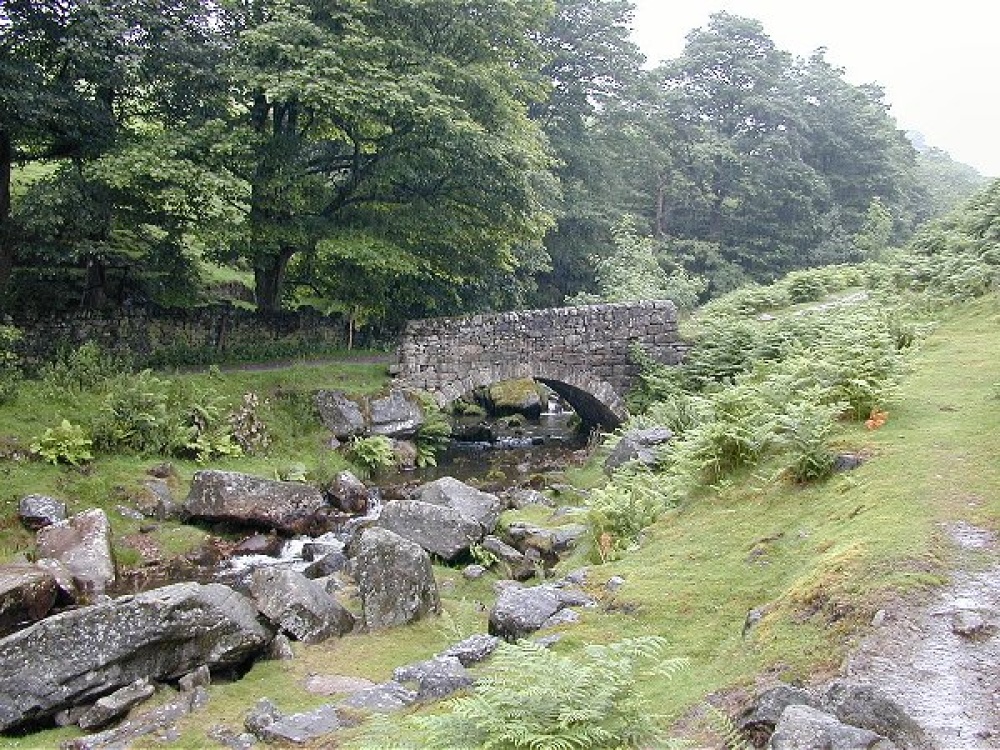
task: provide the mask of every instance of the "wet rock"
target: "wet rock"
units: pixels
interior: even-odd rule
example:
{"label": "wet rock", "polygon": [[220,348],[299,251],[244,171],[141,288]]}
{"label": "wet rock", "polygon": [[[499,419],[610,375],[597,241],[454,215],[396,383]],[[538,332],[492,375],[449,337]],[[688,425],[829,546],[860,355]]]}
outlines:
{"label": "wet rock", "polygon": [[952,614],[951,621],[951,631],[957,635],[972,640],[980,640],[988,638],[996,631],[996,626],[984,618],[980,613],[967,610],[960,610]]}
{"label": "wet rock", "polygon": [[407,440],[391,439],[391,446],[396,466],[403,470],[407,470],[416,469],[419,457],[419,452],[415,442],[412,440]]}
{"label": "wet rock", "polygon": [[773,733],[780,718],[789,706],[802,705],[818,709],[820,705],[819,698],[806,689],[784,684],[779,684],[760,693],[749,708],[738,718],[737,725],[738,729],[753,739],[754,746],[762,747]]}
{"label": "wet rock", "polygon": [[328,391],[324,390],[316,393],[314,397],[314,402],[324,427],[329,430],[338,440],[346,440],[366,433],[366,420],[360,405],[339,391]]}
{"label": "wet rock", "polygon": [[352,693],[352,694],[337,704],[341,707],[354,710],[377,713],[387,713],[401,710],[417,702],[417,694],[394,680]]}
{"label": "wet rock", "polygon": [[67,515],[66,504],[62,501],[45,495],[31,494],[20,499],[18,506],[18,518],[27,529],[34,531],[66,519]]}
{"label": "wet rock", "polygon": [[268,567],[254,569],[248,586],[261,612],[280,630],[305,643],[319,643],[331,637],[339,637],[354,630],[355,617],[320,585],[293,570]]}
{"label": "wet rock", "polygon": [[557,612],[567,606],[569,599],[565,591],[550,585],[543,585],[529,588],[506,587],[502,590],[494,607],[490,610],[488,632],[510,642],[514,642],[529,635],[542,627]]}
{"label": "wet rock", "polygon": [[469,580],[477,580],[485,576],[488,571],[484,566],[477,564],[466,565],[462,572],[463,577]]}
{"label": "wet rock", "polygon": [[266,655],[267,659],[275,661],[286,661],[294,659],[294,652],[289,637],[283,633],[278,633],[272,641],[267,650]]}
{"label": "wet rock", "polygon": [[110,539],[111,528],[106,514],[101,509],[91,509],[40,529],[36,536],[37,558],[52,558],[64,564],[70,572],[78,589],[88,596],[99,596],[114,582],[116,574]]}
{"label": "wet rock", "polygon": [[353,574],[358,586],[364,626],[367,630],[378,630],[408,623],[439,611],[440,605],[438,590],[428,554],[421,546],[384,528],[370,528],[363,531],[357,543],[356,554],[352,561]]}
{"label": "wet rock", "polygon": [[129,685],[119,689],[108,695],[101,698],[78,718],[77,723],[81,729],[88,730],[99,728],[124,715],[135,706],[151,697],[155,692],[155,688],[147,678],[142,678]]}
{"label": "wet rock", "polygon": [[475,634],[452,646],[442,653],[441,656],[451,656],[457,658],[463,666],[468,667],[474,664],[484,661],[491,656],[501,642],[499,638],[486,634]]}
{"label": "wet rock", "polygon": [[428,660],[396,668],[393,674],[393,680],[415,691],[417,701],[430,701],[439,700],[472,686],[475,681],[457,657],[442,655]]}
{"label": "wet rock", "polygon": [[355,475],[349,471],[342,471],[337,474],[329,485],[323,488],[332,505],[342,512],[354,515],[364,514],[368,510],[369,492],[368,487]]}
{"label": "wet rock", "polygon": [[211,685],[211,672],[207,665],[203,664],[191,672],[185,675],[178,680],[178,689],[182,692],[192,692],[198,687],[206,688]]}
{"label": "wet rock", "polygon": [[497,496],[480,490],[452,477],[443,477],[419,487],[412,494],[412,499],[423,502],[450,508],[458,512],[463,518],[476,523],[482,528],[482,535],[493,533],[498,522],[501,509],[501,502]]}
{"label": "wet rock", "polygon": [[274,635],[260,620],[253,601],[220,584],[181,583],[96,605],[71,610],[47,618],[0,640],[0,732],[51,715],[65,708],[91,701],[141,678],[168,680],[178,678],[205,663],[211,667],[237,666],[262,650]]}
{"label": "wet rock", "polygon": [[833,471],[838,473],[851,471],[856,469],[863,465],[865,459],[862,455],[849,453],[843,453],[835,456],[834,459]]}
{"label": "wet rock", "polygon": [[933,745],[922,728],[896,703],[873,685],[845,680],[834,680],[827,688],[822,701],[822,709],[833,714],[841,721],[847,724],[869,730],[888,738],[902,750],[931,750]]}
{"label": "wet rock", "polygon": [[392,389],[387,396],[371,399],[369,403],[370,422],[369,431],[375,435],[383,435],[391,438],[402,439],[413,438],[425,421],[422,407],[416,397],[400,389]]}
{"label": "wet rock", "polygon": [[257,555],[276,557],[279,556],[284,545],[284,540],[277,536],[272,534],[255,534],[242,540],[232,549],[232,556]]}
{"label": "wet rock", "polygon": [[673,432],[665,427],[655,427],[630,431],[623,435],[606,459],[604,465],[605,471],[609,474],[629,462],[636,462],[644,466],[655,466],[658,461],[658,448],[673,439]]}
{"label": "wet rock", "polygon": [[483,528],[478,522],[470,520],[454,509],[441,505],[412,500],[398,500],[387,503],[383,508],[376,525],[415,543],[428,552],[448,561],[454,560],[483,538]]}
{"label": "wet rock", "polygon": [[212,522],[230,522],[267,528],[291,534],[315,532],[324,523],[321,511],[327,506],[319,489],[303,483],[271,480],[239,473],[214,470],[202,470],[194,475],[189,493],[184,503],[184,510],[191,519]]}
{"label": "wet rock", "polygon": [[835,716],[805,705],[791,705],[782,713],[769,745],[770,750],[896,750],[896,746],[884,737],[872,731],[841,723]]}
{"label": "wet rock", "polygon": [[316,561],[331,553],[338,552],[342,552],[344,546],[341,541],[335,539],[331,541],[326,541],[314,540],[303,544],[301,556],[303,560],[311,562]]}
{"label": "wet rock", "polygon": [[308,566],[303,571],[303,575],[312,579],[325,578],[332,575],[346,570],[350,561],[342,551],[334,551],[325,555]]}
{"label": "wet rock", "polygon": [[318,695],[326,695],[351,694],[374,687],[375,683],[365,679],[340,675],[326,675],[314,674],[309,676],[304,680],[303,687],[307,692]]}
{"label": "wet rock", "polygon": [[537,571],[533,560],[527,558],[522,552],[507,544],[497,537],[490,535],[481,540],[481,548],[493,555],[508,568],[510,578],[520,581],[525,581],[535,576]]}
{"label": "wet rock", "polygon": [[520,509],[531,506],[545,506],[549,507],[553,506],[553,501],[541,492],[534,489],[527,488],[525,489],[517,489],[510,492],[507,497],[509,507],[513,509]]}
{"label": "wet rock", "polygon": [[8,634],[31,623],[43,619],[56,603],[58,587],[52,574],[39,566],[25,563],[0,564],[0,636]]}
{"label": "wet rock", "polygon": [[543,403],[538,384],[530,379],[519,379],[492,384],[486,391],[484,397],[489,413],[496,416],[523,415],[527,418],[538,420],[543,410]]}
{"label": "wet rock", "polygon": [[134,746],[135,742],[141,738],[153,734],[176,734],[176,723],[189,714],[204,706],[208,700],[208,694],[202,687],[191,693],[183,695],[178,699],[145,712],[115,727],[99,733],[63,742],[60,746],[62,750],[117,750]]}
{"label": "wet rock", "polygon": [[580,539],[587,533],[587,528],[580,524],[569,524],[552,528],[541,527],[527,522],[512,522],[507,527],[506,536],[509,543],[524,554],[533,549],[550,566],[555,564],[561,556],[572,550]]}
{"label": "wet rock", "polygon": [[262,699],[247,717],[245,723],[247,730],[265,742],[302,744],[316,740],[344,728],[345,724],[335,706],[327,704],[307,712],[288,715],[283,715],[269,699]]}

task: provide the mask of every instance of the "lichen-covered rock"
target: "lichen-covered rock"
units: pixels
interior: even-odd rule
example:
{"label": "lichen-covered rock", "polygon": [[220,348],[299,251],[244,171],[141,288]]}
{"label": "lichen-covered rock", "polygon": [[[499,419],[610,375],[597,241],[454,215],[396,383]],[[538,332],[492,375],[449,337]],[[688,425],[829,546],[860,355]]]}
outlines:
{"label": "lichen-covered rock", "polygon": [[52,558],[64,564],[71,573],[78,588],[87,596],[100,595],[115,581],[116,573],[111,544],[111,529],[109,520],[103,510],[91,509],[40,529],[36,536],[36,557],[41,558]]}
{"label": "lichen-covered rock", "polygon": [[591,600],[580,592],[547,584],[533,587],[521,587],[517,585],[509,585],[502,588],[494,606],[490,611],[488,627],[489,633],[508,641],[513,642],[525,637],[545,626],[555,614],[566,607],[585,605]]}
{"label": "lichen-covered rock", "polygon": [[331,637],[339,637],[354,630],[355,617],[318,583],[293,570],[268,567],[254,569],[248,586],[261,611],[276,627],[300,641],[307,643],[318,643]]}
{"label": "lichen-covered rock", "polygon": [[182,583],[54,615],[0,640],[0,732],[51,715],[67,707],[88,703],[139,679],[174,680],[205,663],[211,667],[236,666],[263,650],[274,634],[259,618],[254,601],[220,584]]}
{"label": "lichen-covered rock", "polygon": [[121,688],[108,695],[101,698],[81,715],[77,722],[81,729],[88,730],[98,728],[125,714],[133,707],[153,696],[155,688],[147,678],[141,678],[131,684]]}
{"label": "lichen-covered rock", "polygon": [[395,668],[393,675],[394,681],[413,689],[419,701],[428,701],[439,700],[472,686],[475,680],[456,656],[442,655],[431,659]]}
{"label": "lichen-covered rock", "polygon": [[453,509],[466,519],[481,525],[483,535],[492,533],[497,525],[502,506],[498,496],[480,490],[452,477],[443,477],[416,488],[411,499]]}
{"label": "lichen-covered rock", "polygon": [[832,715],[808,706],[796,704],[788,706],[782,714],[768,746],[772,750],[896,750],[896,746],[886,738],[872,731],[845,724]]}
{"label": "lichen-covered rock", "polygon": [[644,466],[654,466],[658,460],[658,448],[673,439],[673,432],[665,427],[653,427],[645,429],[628,431],[618,442],[606,459],[604,465],[605,471],[609,473],[629,462],[636,462]]}
{"label": "lichen-covered rock", "polygon": [[42,618],[49,612],[55,603],[58,589],[55,579],[51,573],[35,565],[24,563],[0,564],[0,637]]}
{"label": "lichen-covered rock", "polygon": [[66,504],[62,501],[45,495],[31,494],[20,499],[18,506],[18,515],[20,520],[25,527],[34,531],[66,519],[67,515]]}
{"label": "lichen-covered rock", "polygon": [[428,553],[416,543],[409,541],[386,529],[370,528],[363,531],[357,544],[352,566],[362,605],[362,615],[365,629],[378,630],[408,623],[440,610],[440,600]]}
{"label": "lichen-covered rock", "polygon": [[422,407],[416,397],[400,389],[393,389],[386,396],[371,399],[369,403],[370,420],[369,429],[372,434],[401,439],[413,438],[424,423],[425,419]]}
{"label": "lichen-covered rock", "polygon": [[324,488],[333,505],[339,510],[351,514],[362,514],[367,512],[369,499],[368,488],[359,478],[349,471],[342,471],[337,474],[332,482]]}
{"label": "lichen-covered rock", "polygon": [[360,405],[342,392],[322,390],[316,393],[314,397],[314,402],[323,424],[338,440],[344,440],[364,434],[366,430],[366,420]]}
{"label": "lichen-covered rock", "polygon": [[419,545],[422,549],[447,561],[454,560],[483,538],[484,532],[481,524],[464,516],[458,511],[447,506],[414,500],[396,500],[386,504],[382,509],[377,525]]}
{"label": "lichen-covered rock", "polygon": [[902,750],[930,750],[935,746],[926,733],[904,709],[876,686],[871,684],[849,680],[835,680],[828,685],[822,699],[822,709],[831,713],[844,723],[869,730],[890,739]]}
{"label": "lichen-covered rock", "polygon": [[183,508],[191,519],[209,521],[226,521],[266,528],[293,534],[315,532],[325,521],[322,517],[326,502],[319,490],[313,486],[297,482],[278,481],[239,473],[205,469],[195,474]]}

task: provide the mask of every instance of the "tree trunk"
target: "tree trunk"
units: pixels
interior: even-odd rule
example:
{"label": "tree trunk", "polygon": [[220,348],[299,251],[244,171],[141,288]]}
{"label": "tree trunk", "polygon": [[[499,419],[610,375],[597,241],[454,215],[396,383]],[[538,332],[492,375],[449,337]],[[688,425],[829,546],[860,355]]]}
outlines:
{"label": "tree trunk", "polygon": [[268,255],[257,260],[254,267],[256,304],[259,312],[274,312],[280,308],[281,297],[285,274],[289,262],[296,251],[294,247],[283,246],[276,255]]}
{"label": "tree trunk", "polygon": [[98,256],[87,256],[86,261],[86,276],[85,287],[81,302],[81,308],[89,310],[99,309],[107,303],[106,272],[104,263]]}
{"label": "tree trunk", "polygon": [[15,258],[15,250],[10,219],[11,209],[11,186],[13,155],[13,145],[11,137],[8,132],[0,130],[0,294],[6,289],[12,272]]}

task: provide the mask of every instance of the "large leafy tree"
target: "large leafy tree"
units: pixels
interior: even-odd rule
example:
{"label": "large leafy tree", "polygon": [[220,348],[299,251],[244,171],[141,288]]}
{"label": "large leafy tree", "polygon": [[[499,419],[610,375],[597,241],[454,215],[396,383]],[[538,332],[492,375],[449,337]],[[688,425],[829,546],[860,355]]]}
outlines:
{"label": "large leafy tree", "polygon": [[391,248],[418,259],[429,272],[460,282],[493,266],[512,267],[516,244],[539,241],[547,223],[541,179],[548,164],[543,139],[527,116],[527,104],[539,94],[530,73],[535,69],[529,37],[547,9],[545,2],[462,2],[456,0],[268,2],[255,0],[235,9],[236,38],[233,78],[243,103],[233,124],[235,138],[245,144],[240,169],[252,190],[246,231],[232,250],[249,260],[254,270],[258,308],[269,311],[280,306],[288,263],[298,254],[314,252],[320,242],[363,232],[389,253]]}
{"label": "large leafy tree", "polygon": [[223,101],[224,92],[215,73],[223,50],[216,43],[214,10],[200,0],[132,0],[126,3],[97,0],[14,2],[4,5],[3,29],[10,42],[0,54],[0,126],[10,146],[0,176],[9,177],[10,162],[44,161],[49,164],[48,176],[31,187],[19,206],[6,206],[3,216],[4,263],[0,263],[0,283],[8,278],[17,246],[31,247],[24,260],[46,269],[63,266],[83,268],[85,274],[80,293],[84,307],[104,304],[110,289],[108,266],[116,266],[122,274],[121,292],[129,272],[166,259],[174,272],[184,260],[180,240],[184,230],[207,218],[204,186],[219,187],[197,177],[205,168],[196,168],[189,137]]}

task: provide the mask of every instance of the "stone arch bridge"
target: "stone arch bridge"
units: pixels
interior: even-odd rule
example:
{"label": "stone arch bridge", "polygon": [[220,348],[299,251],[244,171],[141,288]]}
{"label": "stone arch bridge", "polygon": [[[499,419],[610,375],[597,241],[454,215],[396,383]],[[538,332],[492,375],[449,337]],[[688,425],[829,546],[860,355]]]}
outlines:
{"label": "stone arch bridge", "polygon": [[658,363],[678,364],[685,348],[678,336],[676,306],[666,300],[591,305],[410,321],[404,330],[397,369],[398,385],[428,391],[443,408],[479,387],[510,379],[532,378],[550,387],[571,405],[586,423],[615,427],[627,417],[625,396],[640,372],[630,352],[636,346]]}

